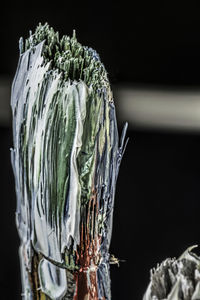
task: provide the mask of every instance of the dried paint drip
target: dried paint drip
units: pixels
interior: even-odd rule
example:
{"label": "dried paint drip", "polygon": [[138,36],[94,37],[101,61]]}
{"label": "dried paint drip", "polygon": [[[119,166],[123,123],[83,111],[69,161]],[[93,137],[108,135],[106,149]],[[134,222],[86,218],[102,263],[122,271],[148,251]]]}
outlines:
{"label": "dried paint drip", "polygon": [[112,231],[112,222],[116,182],[120,164],[124,149],[124,141],[127,128],[126,124],[119,144],[114,102],[106,71],[97,53],[93,49],[83,46],[78,42],[74,33],[72,38],[64,36],[60,39],[58,34],[45,23],[44,27],[40,24],[33,35],[30,31],[30,37],[24,41],[20,38],[20,57],[17,71],[13,82],[12,89],[11,103],[13,115],[13,135],[14,145],[11,151],[11,156],[16,185],[17,203],[16,222],[21,241],[20,252],[22,276],[23,294],[23,299],[72,299],[76,300],[85,299],[110,299],[109,250]]}

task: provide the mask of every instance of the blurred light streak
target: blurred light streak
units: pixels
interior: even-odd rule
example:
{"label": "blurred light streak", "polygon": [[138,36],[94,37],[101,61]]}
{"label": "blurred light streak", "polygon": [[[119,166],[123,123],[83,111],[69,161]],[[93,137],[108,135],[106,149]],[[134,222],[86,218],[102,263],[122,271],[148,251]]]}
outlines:
{"label": "blurred light streak", "polygon": [[153,88],[141,87],[135,87],[117,86],[114,90],[114,96],[117,102],[118,112],[118,118],[128,121],[130,129],[143,127],[144,128],[173,130],[196,131],[200,131],[200,90],[189,88],[191,89],[180,88],[182,89],[172,88],[173,89],[165,88],[162,89],[157,87]]}

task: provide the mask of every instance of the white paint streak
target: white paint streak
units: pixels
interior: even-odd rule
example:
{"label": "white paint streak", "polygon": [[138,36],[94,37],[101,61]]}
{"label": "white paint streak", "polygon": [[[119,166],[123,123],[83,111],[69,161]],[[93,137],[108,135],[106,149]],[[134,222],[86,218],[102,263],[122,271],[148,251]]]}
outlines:
{"label": "white paint streak", "polygon": [[42,259],[39,264],[38,271],[39,269],[39,276],[41,287],[42,292],[44,293],[52,299],[55,300],[62,300],[67,291],[67,282],[65,269],[62,269],[56,266],[45,259]]}
{"label": "white paint streak", "polygon": [[73,93],[73,98],[75,102],[76,118],[76,127],[74,136],[74,140],[71,153],[70,166],[70,178],[69,189],[68,204],[69,202],[68,217],[66,223],[67,243],[67,247],[69,247],[71,242],[70,236],[74,241],[74,248],[75,250],[78,243],[79,245],[80,239],[79,227],[80,221],[80,208],[81,186],[79,181],[79,177],[77,165],[77,158],[81,148],[82,142],[83,126],[86,114],[86,106],[87,96],[86,87],[82,82],[75,86],[73,84],[69,93]]}

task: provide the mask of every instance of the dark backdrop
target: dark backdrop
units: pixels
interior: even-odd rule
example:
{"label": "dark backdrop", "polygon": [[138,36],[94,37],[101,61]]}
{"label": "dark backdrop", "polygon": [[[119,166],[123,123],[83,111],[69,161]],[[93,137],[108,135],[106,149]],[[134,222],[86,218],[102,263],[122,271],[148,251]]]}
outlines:
{"label": "dark backdrop", "polygon": [[[133,2],[131,6],[123,0],[118,4],[106,1],[92,2],[81,1],[81,3],[69,1],[61,2],[36,3],[32,1],[24,4],[8,2],[1,5],[0,32],[1,41],[0,54],[1,59],[0,76],[14,76],[18,59],[18,40],[21,35],[27,37],[29,29],[33,30],[39,21],[43,23],[46,21],[62,34],[72,34],[72,30],[76,29],[79,41],[96,49],[99,53],[109,73],[111,84],[136,83],[144,84],[184,86],[200,86],[200,16],[197,1],[191,1],[186,4],[176,1],[172,3],[163,0],[159,6],[151,1],[141,1]],[[149,269],[168,256],[178,256],[187,247],[200,242],[199,216],[200,201],[200,134],[171,132],[156,130],[131,128],[128,133],[130,140],[122,163],[117,190],[111,251],[117,257],[125,260],[118,269],[115,265],[111,267],[113,299],[141,299],[149,279]],[[18,257],[18,249],[19,241],[15,226],[15,199],[14,182],[10,162],[10,156],[9,149],[12,145],[11,127],[1,127],[0,132],[0,165],[1,171],[0,186],[1,196],[0,225],[0,294],[2,299],[20,299],[20,275]]]}

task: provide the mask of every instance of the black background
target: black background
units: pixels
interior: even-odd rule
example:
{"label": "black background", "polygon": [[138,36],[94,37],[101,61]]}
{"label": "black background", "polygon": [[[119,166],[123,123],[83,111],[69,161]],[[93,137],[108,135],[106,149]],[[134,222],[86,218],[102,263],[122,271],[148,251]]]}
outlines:
{"label": "black background", "polygon": [[[13,79],[18,59],[18,40],[20,36],[27,37],[29,29],[33,31],[38,22],[47,22],[62,34],[72,35],[72,30],[76,29],[77,38],[82,44],[91,46],[97,50],[109,73],[111,84],[135,83],[162,86],[187,87],[191,89],[200,87],[200,9],[197,5],[198,1],[177,2],[161,1],[161,5],[150,1],[133,1],[130,5],[123,0],[118,4],[110,2],[98,1],[78,2],[66,1],[62,3],[58,1],[52,2],[32,2],[21,4],[8,2],[1,5],[0,32],[1,43],[0,50],[0,75]],[[145,128],[141,129],[131,127],[128,133],[130,140],[122,164],[117,187],[114,217],[113,235],[111,249],[115,256],[126,261],[121,264],[119,269],[115,266],[111,267],[113,299],[141,299],[149,280],[149,269],[167,257],[179,256],[188,246],[199,243],[200,239],[199,213],[200,209],[200,133],[182,133]],[[12,138],[11,127],[1,127],[0,132],[0,161],[1,175],[0,182],[1,200],[0,223],[0,291],[1,299],[20,299],[20,274],[18,258],[19,239],[15,227],[15,199],[14,182],[10,162],[10,156],[9,149],[12,145]]]}

